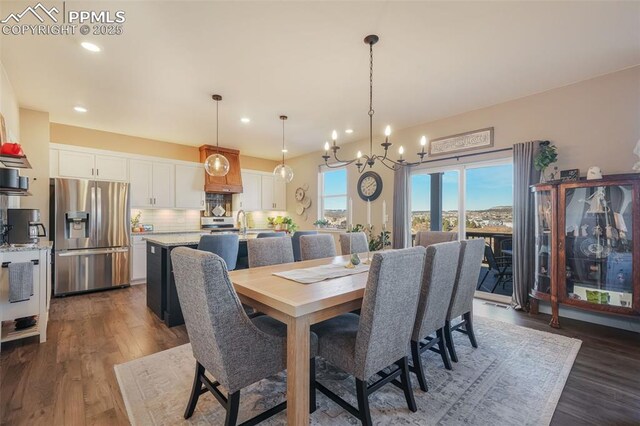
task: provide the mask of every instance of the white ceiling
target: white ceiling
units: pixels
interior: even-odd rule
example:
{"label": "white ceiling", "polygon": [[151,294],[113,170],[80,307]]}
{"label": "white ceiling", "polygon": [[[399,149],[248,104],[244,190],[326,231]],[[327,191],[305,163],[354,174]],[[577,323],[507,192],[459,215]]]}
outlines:
{"label": "white ceiling", "polygon": [[[381,132],[386,124],[402,128],[535,93],[640,64],[640,2],[578,3],[424,2],[100,2],[100,9],[125,9],[124,36],[2,36],[1,58],[22,106],[50,112],[50,121],[196,146],[215,142],[215,105],[210,96],[215,92],[224,96],[220,106],[220,144],[241,149],[244,154],[275,159],[280,155],[281,125],[278,116],[286,113],[289,157],[320,149],[334,127],[340,131],[342,142],[367,138],[368,82],[368,49],[361,39],[375,32],[382,38],[375,47],[374,84],[375,132]],[[102,47],[102,52],[93,55],[78,45],[88,39]],[[73,111],[73,105],[85,106],[90,111],[84,115]],[[342,132],[351,126],[356,131],[350,137]],[[17,8],[4,3],[3,14]],[[253,120],[247,125],[239,121],[245,115]]]}

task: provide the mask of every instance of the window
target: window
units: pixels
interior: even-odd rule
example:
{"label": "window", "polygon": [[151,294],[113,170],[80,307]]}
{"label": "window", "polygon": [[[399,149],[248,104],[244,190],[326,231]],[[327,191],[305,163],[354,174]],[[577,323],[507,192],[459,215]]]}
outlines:
{"label": "window", "polygon": [[335,170],[325,170],[321,171],[320,176],[319,218],[328,221],[327,228],[345,229],[347,224],[348,205],[347,188],[347,168],[343,168]]}

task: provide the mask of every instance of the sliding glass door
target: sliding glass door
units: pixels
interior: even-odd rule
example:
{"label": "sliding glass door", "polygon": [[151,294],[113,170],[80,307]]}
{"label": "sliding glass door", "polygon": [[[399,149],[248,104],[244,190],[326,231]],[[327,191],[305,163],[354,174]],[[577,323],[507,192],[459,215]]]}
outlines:
{"label": "sliding glass door", "polygon": [[482,292],[507,296],[512,295],[511,265],[512,261],[511,242],[513,223],[513,167],[510,159],[473,163],[440,168],[427,168],[416,170],[412,173],[411,186],[412,233],[425,230],[456,232],[465,238],[483,238],[487,244],[485,258],[477,289]]}

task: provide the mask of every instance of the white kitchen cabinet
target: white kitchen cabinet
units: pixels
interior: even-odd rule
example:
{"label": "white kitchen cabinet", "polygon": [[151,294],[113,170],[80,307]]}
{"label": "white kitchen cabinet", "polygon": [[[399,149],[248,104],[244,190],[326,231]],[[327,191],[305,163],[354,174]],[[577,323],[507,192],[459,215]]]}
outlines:
{"label": "white kitchen cabinet", "polygon": [[135,235],[132,238],[131,257],[132,261],[131,272],[131,283],[134,284],[141,283],[146,281],[146,242],[143,236]]}
{"label": "white kitchen cabinet", "polygon": [[126,182],[128,178],[127,158],[123,157],[95,154],[77,151],[57,150],[57,172],[55,167],[51,167],[51,171],[56,171],[58,177],[93,179],[115,181],[121,181]]}
{"label": "white kitchen cabinet", "polygon": [[132,208],[153,207],[153,163],[149,161],[135,160],[129,160],[130,194],[130,203]]}
{"label": "white kitchen cabinet", "polygon": [[158,208],[175,208],[175,166],[170,163],[146,161],[142,160],[130,160],[129,165],[130,190],[131,208],[143,208],[147,207]]}
{"label": "white kitchen cabinet", "polygon": [[286,211],[286,183],[279,179],[274,179],[274,184],[273,197],[274,209],[280,211]]}
{"label": "white kitchen cabinet", "polygon": [[261,210],[274,210],[275,206],[274,199],[274,177],[272,176],[263,175],[261,178],[261,192],[262,196],[261,203]]}
{"label": "white kitchen cabinet", "polygon": [[261,174],[244,171],[241,171],[243,186],[243,193],[238,195],[236,199],[238,208],[247,211],[256,211],[261,210]]}
{"label": "white kitchen cabinet", "polygon": [[204,210],[205,206],[204,177],[204,168],[200,165],[193,166],[187,165],[175,165],[175,207],[186,209]]}

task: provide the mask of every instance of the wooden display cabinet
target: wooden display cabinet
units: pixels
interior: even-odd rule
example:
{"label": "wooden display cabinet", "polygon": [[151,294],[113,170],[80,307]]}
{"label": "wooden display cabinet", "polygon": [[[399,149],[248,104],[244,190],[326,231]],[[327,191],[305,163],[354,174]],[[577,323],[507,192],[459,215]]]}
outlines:
{"label": "wooden display cabinet", "polygon": [[576,308],[607,314],[624,315],[640,315],[640,174],[608,176],[600,180],[563,182],[536,185],[532,187],[536,202],[536,267],[531,294],[532,300],[532,312],[536,314],[538,299],[550,302],[552,309],[551,327],[559,327],[558,305],[562,304]]}

